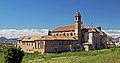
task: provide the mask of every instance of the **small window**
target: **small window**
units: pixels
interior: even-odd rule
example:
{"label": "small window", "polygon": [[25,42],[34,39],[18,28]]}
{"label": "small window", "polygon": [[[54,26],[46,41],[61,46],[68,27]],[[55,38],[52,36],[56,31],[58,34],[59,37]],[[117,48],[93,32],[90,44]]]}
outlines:
{"label": "small window", "polygon": [[33,43],[31,43],[31,46],[33,46]]}
{"label": "small window", "polygon": [[58,36],[58,34],[55,35]]}
{"label": "small window", "polygon": [[27,44],[28,46],[28,43]]}
{"label": "small window", "polygon": [[30,39],[31,39],[31,37],[27,38]]}
{"label": "small window", "polygon": [[44,38],[44,36],[40,37],[43,38]]}
{"label": "small window", "polygon": [[75,36],[75,33],[74,34]]}
{"label": "small window", "polygon": [[68,36],[69,36],[68,32],[67,35]]}
{"label": "small window", "polygon": [[71,45],[72,45],[72,42],[68,43]]}
{"label": "small window", "polygon": [[77,17],[75,17],[75,20],[77,20]]}
{"label": "small window", "polygon": [[70,34],[72,36],[73,36],[71,32]]}

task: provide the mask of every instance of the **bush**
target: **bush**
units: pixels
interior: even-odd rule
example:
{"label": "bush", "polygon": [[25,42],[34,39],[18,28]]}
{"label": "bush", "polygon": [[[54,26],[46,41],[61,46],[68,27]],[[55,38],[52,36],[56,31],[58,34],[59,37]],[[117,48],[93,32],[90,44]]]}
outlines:
{"label": "bush", "polygon": [[4,59],[5,63],[21,63],[21,62],[23,58],[24,54],[23,50],[22,52],[20,46],[19,48],[12,46],[6,46],[4,50]]}
{"label": "bush", "polygon": [[5,44],[1,42],[0,43],[0,52],[2,52],[5,46]]}

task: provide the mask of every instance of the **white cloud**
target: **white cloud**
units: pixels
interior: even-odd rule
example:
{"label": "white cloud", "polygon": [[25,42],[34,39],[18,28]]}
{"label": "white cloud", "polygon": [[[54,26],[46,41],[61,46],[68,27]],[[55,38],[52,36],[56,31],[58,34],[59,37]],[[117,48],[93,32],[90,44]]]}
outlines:
{"label": "white cloud", "polygon": [[13,29],[3,29],[1,30],[0,31],[0,37],[3,36],[9,38],[17,38],[25,36],[41,36],[49,34],[48,33],[48,29],[40,29],[42,30],[36,29],[23,29],[19,30]]}
{"label": "white cloud", "polygon": [[[17,38],[25,36],[41,36],[49,34],[48,33],[48,29],[23,29],[19,30],[15,29],[4,29],[0,30],[0,37],[3,36],[9,38]],[[107,33],[105,34],[109,34],[107,35],[111,36],[115,38],[120,36],[120,30],[104,30],[103,31]]]}
{"label": "white cloud", "polygon": [[105,32],[110,36],[114,37],[115,38],[120,37],[120,30],[104,30],[104,32]]}

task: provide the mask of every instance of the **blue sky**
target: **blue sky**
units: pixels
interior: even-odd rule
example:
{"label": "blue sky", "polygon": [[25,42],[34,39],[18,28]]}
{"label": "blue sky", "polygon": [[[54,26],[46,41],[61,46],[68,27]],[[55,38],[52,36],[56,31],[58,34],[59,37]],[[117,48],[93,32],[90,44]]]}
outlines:
{"label": "blue sky", "polygon": [[70,25],[74,24],[74,14],[77,8],[81,13],[83,22],[88,26],[89,26],[93,25],[91,24],[92,22],[94,26],[101,25],[103,29],[107,29],[105,30],[112,29],[120,29],[120,4],[120,0],[0,0],[0,29],[33,29],[33,28],[37,29],[41,29],[45,28],[49,29],[53,29],[59,26],[66,25]]}

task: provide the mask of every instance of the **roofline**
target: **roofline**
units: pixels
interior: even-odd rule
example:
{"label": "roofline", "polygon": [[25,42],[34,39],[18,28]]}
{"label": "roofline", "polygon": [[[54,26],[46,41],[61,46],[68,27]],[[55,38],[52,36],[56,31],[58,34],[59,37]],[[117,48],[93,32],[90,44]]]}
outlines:
{"label": "roofline", "polygon": [[[76,30],[64,30],[64,32],[74,31]],[[63,30],[61,31],[50,31],[53,32],[63,32]]]}

